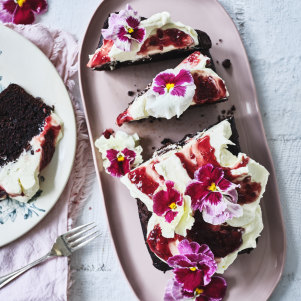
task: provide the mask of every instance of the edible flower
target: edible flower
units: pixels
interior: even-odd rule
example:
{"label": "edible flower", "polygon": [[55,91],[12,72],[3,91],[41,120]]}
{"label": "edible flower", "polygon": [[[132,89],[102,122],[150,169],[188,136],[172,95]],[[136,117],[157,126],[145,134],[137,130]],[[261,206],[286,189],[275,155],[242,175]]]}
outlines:
{"label": "edible flower", "polygon": [[200,245],[195,242],[190,242],[186,239],[181,241],[178,245],[178,250],[180,254],[169,258],[167,261],[168,265],[175,269],[173,271],[175,279],[178,283],[182,284],[182,288],[187,292],[193,293],[198,287],[203,286],[209,284],[213,275],[217,269],[217,265],[214,259],[214,255],[208,246],[204,244]]}
{"label": "edible flower", "polygon": [[193,78],[191,74],[188,70],[182,69],[177,73],[172,70],[167,70],[158,74],[153,81],[153,85],[152,90],[160,95],[167,95],[169,94],[174,96],[185,97],[187,89],[193,89],[194,92],[195,87]]}
{"label": "edible flower", "polygon": [[46,0],[0,0],[0,20],[3,22],[11,22],[15,24],[32,24],[35,20],[35,15],[44,13],[47,11],[48,5]]}
{"label": "edible flower", "polygon": [[227,284],[224,278],[217,276],[213,276],[210,283],[208,285],[204,286],[201,285],[195,289],[193,293],[188,292],[183,289],[182,285],[173,279],[169,280],[165,292],[164,301],[174,301],[186,299],[198,301],[220,301],[224,298],[227,288]]}
{"label": "edible flower", "polygon": [[169,223],[171,223],[177,215],[178,214],[179,206],[182,206],[183,202],[183,199],[180,193],[175,189],[174,188],[174,182],[172,181],[166,181],[165,183],[167,190],[161,190],[156,193],[153,197],[153,212],[159,216],[164,216],[165,220]]}
{"label": "edible flower", "polygon": [[189,71],[185,69],[177,70],[171,69],[167,69],[157,75],[154,79],[151,87],[147,95],[147,98],[145,108],[149,115],[158,118],[163,117],[169,119],[175,116],[179,117],[191,104],[194,96],[196,87],[194,83],[193,77]]}
{"label": "edible flower", "polygon": [[131,167],[135,160],[135,156],[136,156],[135,152],[126,148],[124,150],[120,151],[118,151],[114,149],[107,150],[107,158],[110,162],[111,163],[107,170],[112,176],[116,177],[120,177],[126,174],[130,171]]}
{"label": "edible flower", "polygon": [[115,13],[111,14],[108,20],[108,28],[102,30],[102,34],[104,39],[108,40],[112,40],[116,46],[118,48],[123,51],[130,51],[133,42],[141,43],[145,36],[145,29],[140,26],[140,18],[136,10],[135,12],[132,7],[127,4],[126,9],[118,12],[120,13]]}
{"label": "edible flower", "polygon": [[194,210],[200,210],[203,214],[204,221],[215,225],[221,224],[230,219],[241,216],[243,213],[242,207],[237,202],[238,196],[236,188],[239,186],[224,178],[224,171],[220,167],[215,167],[211,164],[206,164],[197,170],[194,175],[194,179],[187,186],[185,194],[191,196],[191,205]]}

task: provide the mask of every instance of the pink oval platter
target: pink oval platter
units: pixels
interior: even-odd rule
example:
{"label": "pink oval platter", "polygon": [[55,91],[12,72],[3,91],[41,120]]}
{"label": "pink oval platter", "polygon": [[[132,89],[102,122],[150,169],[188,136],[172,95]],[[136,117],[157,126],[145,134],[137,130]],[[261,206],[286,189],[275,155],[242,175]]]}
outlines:
{"label": "pink oval platter", "polygon": [[233,265],[223,274],[229,284],[225,300],[230,301],[242,300],[246,301],[267,300],[276,286],[282,274],[286,250],[285,232],[274,168],[267,142],[258,105],[256,91],[247,56],[238,32],[233,22],[217,0],[154,0],[150,1],[144,0],[125,1],[119,0],[105,0],[99,5],[88,26],[81,48],[79,69],[81,90],[89,132],[95,165],[112,237],[119,260],[130,285],[139,300],[163,300],[164,292],[167,281],[170,277],[170,272],[164,273],[154,268],[143,238],[136,203],[124,185],[104,172],[102,168],[100,155],[94,146],[94,142],[106,128],[118,129],[115,120],[118,114],[124,110],[132,98],[128,96],[128,92],[144,88],[158,72],[176,65],[181,60],[173,60],[128,67],[110,72],[97,72],[87,68],[88,55],[94,52],[98,44],[102,25],[109,14],[124,8],[127,2],[143,16],[149,16],[157,12],[169,11],[173,19],[207,32],[211,38],[213,46],[211,52],[215,62],[230,59],[233,67],[226,69],[216,63],[217,73],[226,81],[230,94],[229,102],[199,107],[186,111],[179,120],[150,121],[136,122],[123,126],[121,129],[131,133],[137,132],[141,138],[145,153],[144,159],[149,158],[155,148],[161,147],[160,141],[167,138],[177,141],[187,134],[199,131],[217,122],[222,110],[229,111],[234,104],[235,108],[234,116],[240,137],[241,150],[250,156],[268,169],[270,176],[266,191],[261,202],[263,213],[264,228],[256,249],[249,254],[240,255]]}

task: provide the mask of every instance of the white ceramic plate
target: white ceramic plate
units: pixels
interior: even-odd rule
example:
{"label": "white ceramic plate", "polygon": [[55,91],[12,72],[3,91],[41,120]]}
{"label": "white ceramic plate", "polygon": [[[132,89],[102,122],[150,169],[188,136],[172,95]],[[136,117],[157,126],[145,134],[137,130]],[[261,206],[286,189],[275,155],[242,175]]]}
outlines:
{"label": "white ceramic plate", "polygon": [[28,92],[36,97],[41,97],[46,104],[51,106],[55,105],[55,111],[63,121],[64,125],[64,136],[57,146],[55,153],[49,165],[43,170],[41,174],[46,179],[41,184],[42,195],[34,201],[27,204],[4,200],[0,202],[0,247],[13,241],[27,232],[40,222],[51,209],[59,198],[68,180],[73,164],[76,145],[76,127],[73,109],[69,96],[63,82],[52,64],[46,56],[32,43],[12,30],[0,24],[0,88],[5,88],[11,83],[15,83],[21,86]]}

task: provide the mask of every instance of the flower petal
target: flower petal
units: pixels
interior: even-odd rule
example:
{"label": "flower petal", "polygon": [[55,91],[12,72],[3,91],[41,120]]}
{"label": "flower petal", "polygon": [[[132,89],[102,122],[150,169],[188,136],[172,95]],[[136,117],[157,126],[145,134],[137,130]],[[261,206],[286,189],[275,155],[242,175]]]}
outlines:
{"label": "flower petal", "polygon": [[34,22],[35,18],[33,11],[25,5],[22,7],[17,7],[13,19],[13,23],[18,24],[31,24]]}
{"label": "flower petal", "polygon": [[184,84],[193,84],[194,82],[193,78],[191,74],[192,73],[187,70],[183,69],[181,69],[179,73],[176,76],[174,82],[176,86],[180,86]]}
{"label": "flower petal", "polygon": [[182,255],[175,255],[171,257],[167,260],[168,265],[174,268],[184,268],[184,267],[188,268],[193,266],[193,264],[186,256]]}
{"label": "flower petal", "polygon": [[173,71],[170,69],[163,72],[160,72],[154,79],[154,84],[158,86],[163,86],[165,89],[166,84],[169,83],[174,83],[175,79],[175,75],[171,72],[168,71]]}
{"label": "flower petal", "polygon": [[126,148],[121,152],[130,162],[130,163],[134,162],[136,155],[135,151],[131,150],[130,150],[127,148]]}
{"label": "flower petal", "polygon": [[[15,0],[6,0],[8,1],[4,1],[2,4],[2,9],[6,10],[9,14],[14,14],[15,11],[18,5],[13,1]],[[2,12],[1,13],[2,15]]]}
{"label": "flower petal", "polygon": [[37,14],[41,14],[47,11],[48,5],[46,0],[26,0],[25,4],[23,5],[27,5],[29,6],[31,10]]}
{"label": "flower petal", "polygon": [[114,159],[115,161],[119,152],[118,151],[114,149],[109,149],[111,150],[107,150],[106,155],[107,158],[111,163]]}
{"label": "flower petal", "polygon": [[224,278],[217,276],[215,276],[211,278],[211,281],[207,286],[203,287],[204,291],[204,295],[211,299],[212,299],[215,301],[219,301],[223,299],[225,295],[227,287],[227,284]]}
{"label": "flower petal", "polygon": [[189,292],[194,292],[194,290],[198,287],[203,284],[203,274],[201,270],[192,271],[189,269],[185,268],[181,269],[178,268],[174,270],[175,278],[177,281],[183,284],[183,290],[185,290]]}
{"label": "flower petal", "polygon": [[211,179],[211,175],[213,168],[214,168],[212,164],[209,163],[203,166],[202,166],[195,172],[194,177],[196,180],[204,182],[209,182]]}
{"label": "flower petal", "polygon": [[186,188],[185,194],[191,197],[191,206],[193,210],[198,210],[198,208],[201,212],[203,208],[203,200],[208,196],[210,192],[207,189],[207,184],[206,186],[204,185],[200,182],[196,180],[192,180],[188,185]]}
{"label": "flower petal", "polygon": [[184,97],[186,92],[186,88],[187,90],[186,86],[175,86],[170,93],[171,93],[171,95],[180,97]]}
{"label": "flower petal", "polygon": [[134,29],[138,27],[140,23],[139,19],[136,18],[132,16],[128,16],[130,17],[126,18],[126,22],[128,25],[130,27]]}
{"label": "flower petal", "polygon": [[218,182],[217,186],[218,184],[219,189],[223,191],[227,191],[232,189],[236,187],[236,185],[224,178],[223,178]]}
{"label": "flower petal", "polygon": [[143,40],[145,36],[145,29],[143,28],[136,28],[138,29],[134,29],[134,31],[131,35],[132,39],[136,40],[139,43],[141,43]]}
{"label": "flower petal", "polygon": [[165,93],[165,87],[161,86],[153,86],[153,91],[159,94],[160,95],[166,94]]}
{"label": "flower petal", "polygon": [[179,213],[176,211],[169,210],[165,215],[165,220],[169,223],[171,223],[177,215]]}
{"label": "flower petal", "polygon": [[186,239],[180,242],[177,247],[178,247],[178,252],[179,250],[180,254],[186,255],[184,254],[198,253],[199,249],[200,249],[200,245],[198,243],[194,242],[190,242]]}

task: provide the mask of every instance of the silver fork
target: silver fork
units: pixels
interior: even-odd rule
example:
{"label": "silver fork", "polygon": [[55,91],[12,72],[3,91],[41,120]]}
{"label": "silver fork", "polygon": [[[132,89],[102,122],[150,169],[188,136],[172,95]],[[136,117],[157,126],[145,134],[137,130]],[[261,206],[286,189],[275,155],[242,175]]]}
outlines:
{"label": "silver fork", "polygon": [[4,287],[7,284],[17,277],[33,267],[51,258],[61,256],[69,256],[75,251],[84,246],[99,236],[101,234],[98,230],[94,232],[90,232],[91,230],[96,228],[96,224],[92,222],[75,228],[64,234],[58,237],[51,250],[51,251],[41,258],[24,267],[17,270],[7,275],[0,277],[0,288]]}

